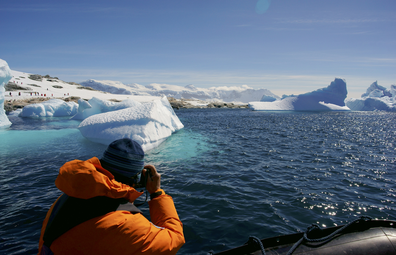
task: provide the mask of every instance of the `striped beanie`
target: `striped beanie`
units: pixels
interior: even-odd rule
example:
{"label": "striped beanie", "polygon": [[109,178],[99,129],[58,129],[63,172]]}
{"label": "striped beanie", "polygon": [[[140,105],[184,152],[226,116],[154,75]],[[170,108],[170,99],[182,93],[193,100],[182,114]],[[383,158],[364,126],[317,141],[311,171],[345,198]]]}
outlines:
{"label": "striped beanie", "polygon": [[109,171],[117,173],[126,177],[130,178],[138,173],[143,170],[144,166],[144,152],[141,146],[136,142],[128,138],[124,138],[112,142],[107,148],[100,160],[103,167]]}

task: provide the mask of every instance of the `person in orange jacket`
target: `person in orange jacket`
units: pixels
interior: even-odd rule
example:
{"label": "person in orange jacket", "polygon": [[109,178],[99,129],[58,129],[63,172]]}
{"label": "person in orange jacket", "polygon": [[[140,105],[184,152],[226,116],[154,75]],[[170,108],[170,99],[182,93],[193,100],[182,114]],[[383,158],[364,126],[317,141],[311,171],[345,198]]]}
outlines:
{"label": "person in orange jacket", "polygon": [[[172,198],[160,188],[160,175],[152,165],[144,165],[144,153],[140,145],[131,139],[124,138],[113,142],[108,146],[101,159],[94,157],[86,161],[74,160],[66,163],[61,167],[55,184],[63,193],[50,208],[43,223],[39,244],[39,254],[53,254],[57,255],[68,254],[107,254],[175,254],[185,242],[183,231],[183,226],[179,218]],[[143,185],[150,194],[149,206],[151,222],[143,216],[133,203],[143,192],[136,191],[136,188]],[[139,180],[139,172],[144,177]],[[147,180],[142,184],[141,179]]]}

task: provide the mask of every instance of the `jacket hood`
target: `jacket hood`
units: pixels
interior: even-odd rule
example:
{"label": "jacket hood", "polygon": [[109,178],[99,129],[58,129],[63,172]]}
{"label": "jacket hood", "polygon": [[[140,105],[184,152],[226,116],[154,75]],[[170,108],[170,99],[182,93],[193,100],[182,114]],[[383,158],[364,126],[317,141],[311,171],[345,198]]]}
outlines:
{"label": "jacket hood", "polygon": [[102,167],[98,158],[94,157],[86,161],[74,160],[66,163],[60,168],[58,176],[55,182],[56,187],[69,196],[83,199],[87,199],[98,196],[104,196],[117,199],[122,198],[126,199],[130,202],[132,202],[141,195],[143,194],[143,192],[139,192],[127,185],[119,182],[115,180],[113,175]]}

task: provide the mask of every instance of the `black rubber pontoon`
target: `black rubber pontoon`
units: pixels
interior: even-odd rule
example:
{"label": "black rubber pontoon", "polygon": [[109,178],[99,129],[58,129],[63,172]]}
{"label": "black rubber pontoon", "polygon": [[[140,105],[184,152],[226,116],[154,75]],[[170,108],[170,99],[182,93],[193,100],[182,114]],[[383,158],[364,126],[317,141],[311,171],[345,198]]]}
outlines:
{"label": "black rubber pontoon", "polygon": [[263,254],[261,249],[264,249],[266,255],[306,254],[313,255],[323,255],[338,254],[353,255],[357,254],[362,255],[375,255],[396,254],[396,221],[384,220],[373,220],[365,218],[360,218],[350,224],[322,229],[309,227],[306,233],[298,233],[259,240],[252,236],[246,244],[236,248],[221,252],[210,254],[221,255],[237,255],[250,254],[259,255]]}

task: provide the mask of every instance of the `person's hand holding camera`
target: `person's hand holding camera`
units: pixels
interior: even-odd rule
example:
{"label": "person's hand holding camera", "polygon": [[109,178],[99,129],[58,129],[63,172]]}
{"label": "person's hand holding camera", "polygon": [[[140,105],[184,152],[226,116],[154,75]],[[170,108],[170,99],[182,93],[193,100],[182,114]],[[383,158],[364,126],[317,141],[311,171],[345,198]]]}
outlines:
{"label": "person's hand holding camera", "polygon": [[156,168],[152,165],[145,165],[143,171],[143,175],[147,176],[147,181],[146,188],[149,193],[152,194],[159,190],[161,187],[160,188],[160,183],[161,175],[157,172]]}

